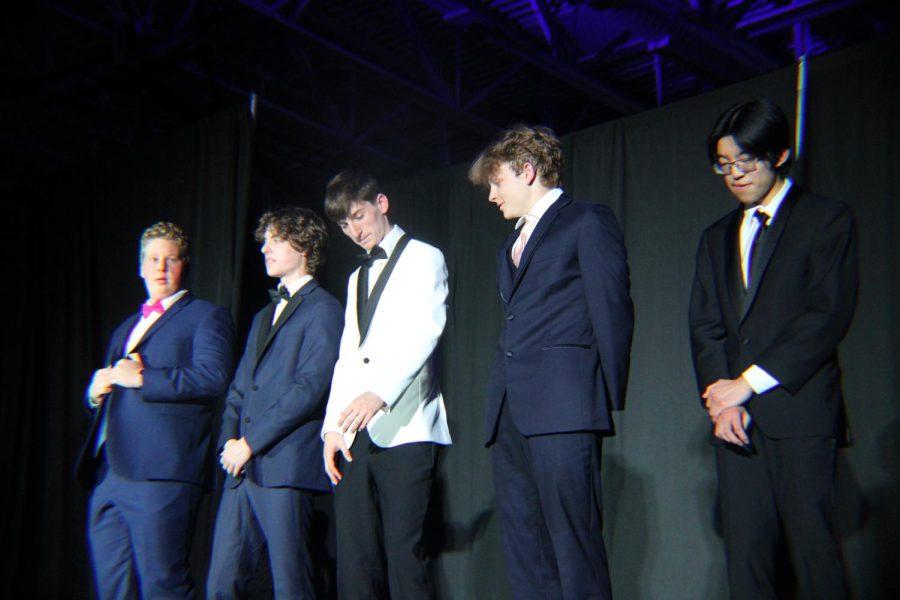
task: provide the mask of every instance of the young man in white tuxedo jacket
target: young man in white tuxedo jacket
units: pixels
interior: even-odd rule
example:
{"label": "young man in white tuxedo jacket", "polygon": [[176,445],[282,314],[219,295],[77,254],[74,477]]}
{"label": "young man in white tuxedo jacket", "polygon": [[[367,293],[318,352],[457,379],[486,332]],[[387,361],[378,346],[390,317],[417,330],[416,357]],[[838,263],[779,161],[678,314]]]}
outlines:
{"label": "young man in white tuxedo jacket", "polygon": [[391,225],[388,218],[389,201],[373,177],[358,171],[344,171],[333,178],[326,190],[325,212],[352,241],[367,251],[362,265],[350,276],[344,326],[338,362],[335,367],[323,428],[325,470],[335,487],[338,592],[342,600],[381,598],[419,599],[435,597],[424,553],[423,534],[438,446],[451,444],[444,404],[434,370],[433,355],[446,322],[447,272],[442,253],[432,246],[409,238],[400,227]]}

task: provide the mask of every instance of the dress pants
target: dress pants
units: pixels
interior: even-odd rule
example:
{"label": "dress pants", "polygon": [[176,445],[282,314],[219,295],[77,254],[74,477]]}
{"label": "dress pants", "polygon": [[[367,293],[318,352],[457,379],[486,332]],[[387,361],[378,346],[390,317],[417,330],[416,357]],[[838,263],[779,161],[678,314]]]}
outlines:
{"label": "dress pants", "polygon": [[541,435],[527,437],[518,432],[504,400],[491,453],[498,506],[501,514],[505,554],[512,599],[571,600],[608,599],[612,596],[605,548],[602,537],[601,437],[592,431]]}
{"label": "dress pants", "polygon": [[315,598],[313,562],[308,548],[313,509],[311,494],[292,488],[263,488],[245,478],[239,486],[223,490],[217,515],[213,540],[213,550],[207,582],[207,598],[230,600],[246,597],[246,585],[255,572],[263,546],[268,550],[275,599],[296,600]]}
{"label": "dress pants", "polygon": [[102,455],[98,464],[97,483],[90,496],[88,510],[88,538],[98,595],[101,599],[118,600],[135,598],[154,599],[195,598],[195,592],[189,569],[189,559],[195,519],[202,495],[200,486],[188,483],[165,481],[132,481],[116,476]]}
{"label": "dress pants", "polygon": [[339,469],[344,477],[335,488],[334,499],[336,530],[338,595],[341,600],[371,600],[375,599],[414,600],[435,598],[434,589],[428,571],[424,543],[424,531],[438,448],[434,443],[412,443],[384,449],[372,443],[365,429],[357,434],[351,450],[353,461],[349,463],[339,456]]}
{"label": "dress pants", "polygon": [[776,547],[783,534],[796,578],[799,597],[808,600],[846,599],[840,551],[831,526],[835,473],[836,439],[828,437],[774,439],[766,437],[757,425],[751,429],[751,447],[748,451],[729,444],[716,445],[716,453],[720,500],[731,598],[735,600],[776,600]]}

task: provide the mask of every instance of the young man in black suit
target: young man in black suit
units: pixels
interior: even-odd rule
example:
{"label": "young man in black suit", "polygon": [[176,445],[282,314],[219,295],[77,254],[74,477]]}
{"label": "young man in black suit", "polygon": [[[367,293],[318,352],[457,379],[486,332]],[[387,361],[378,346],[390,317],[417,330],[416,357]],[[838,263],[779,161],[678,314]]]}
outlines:
{"label": "young man in black suit", "polygon": [[854,220],[846,204],[807,193],[786,177],[790,164],[790,127],[781,109],[771,101],[759,100],[734,105],[719,117],[707,141],[712,166],[741,205],[702,233],[690,305],[692,351],[699,389],[714,430],[718,479],[731,599],[775,599],[776,545],[783,536],[793,565],[801,598],[846,598],[839,548],[831,527],[836,448],[846,429],[837,348],[849,326],[857,302],[858,262]]}

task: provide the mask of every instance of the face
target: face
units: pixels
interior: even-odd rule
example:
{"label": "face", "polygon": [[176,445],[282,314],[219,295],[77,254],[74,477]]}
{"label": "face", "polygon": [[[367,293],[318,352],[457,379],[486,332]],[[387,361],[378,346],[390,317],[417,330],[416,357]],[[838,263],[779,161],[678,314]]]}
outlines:
{"label": "face", "polygon": [[342,232],[355,243],[369,252],[384,239],[391,228],[387,215],[389,205],[388,198],[383,194],[378,194],[375,204],[365,201],[356,201],[351,204],[349,213],[346,220],[339,222]]}
{"label": "face", "polygon": [[141,265],[141,275],[151,302],[167,298],[181,289],[181,282],[184,271],[184,262],[180,256],[179,246],[175,241],[157,238],[149,241],[144,247]]}
{"label": "face", "polygon": [[[739,202],[748,207],[766,205],[778,192],[781,187],[775,184],[782,182],[782,177],[776,172],[770,162],[760,158],[755,164],[756,170],[744,173],[732,166],[727,174],[723,176],[727,187]],[[721,164],[729,163],[738,160],[753,158],[739,146],[731,135],[720,139],[717,144],[717,161]],[[780,166],[789,157],[786,149],[779,158],[776,166]]]}
{"label": "face", "polygon": [[535,202],[531,184],[534,180],[534,169],[529,163],[525,164],[520,174],[516,174],[508,163],[501,163],[488,179],[489,187],[489,202],[496,204],[505,219],[510,220],[519,218],[525,215]]}
{"label": "face", "polygon": [[283,282],[288,283],[307,274],[307,262],[305,254],[298,251],[292,246],[290,242],[279,237],[271,226],[266,230],[264,242],[260,251],[264,255],[267,274],[274,278],[280,278]]}

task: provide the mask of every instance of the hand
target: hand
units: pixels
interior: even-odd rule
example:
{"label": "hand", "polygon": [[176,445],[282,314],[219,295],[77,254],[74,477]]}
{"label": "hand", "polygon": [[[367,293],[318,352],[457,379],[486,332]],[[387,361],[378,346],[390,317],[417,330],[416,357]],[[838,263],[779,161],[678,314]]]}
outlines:
{"label": "hand", "polygon": [[220,456],[220,463],[225,471],[233,477],[238,477],[243,471],[246,464],[252,456],[252,450],[244,438],[237,439],[229,439],[224,445],[223,450]]}
{"label": "hand", "polygon": [[706,401],[705,405],[708,409],[711,421],[715,423],[720,413],[728,408],[741,405],[752,397],[753,390],[743,376],[730,380],[720,379],[707,387],[702,396]]}
{"label": "hand", "polygon": [[111,366],[95,371],[91,382],[89,388],[88,394],[91,401],[94,406],[99,407],[107,395],[112,392],[112,384],[111,380],[112,370]]}
{"label": "hand", "polygon": [[325,434],[323,455],[325,471],[334,486],[338,485],[342,478],[342,475],[336,466],[335,455],[339,450],[347,462],[352,462],[352,456],[343,438],[342,434],[333,431]]}
{"label": "hand", "polygon": [[750,441],[747,431],[752,419],[750,414],[743,406],[737,406],[723,410],[715,421],[715,436],[720,439],[729,443],[742,447],[746,447],[750,445]]}
{"label": "hand", "polygon": [[112,369],[110,380],[112,384],[128,388],[141,388],[143,384],[143,379],[142,375],[144,368],[140,355],[137,353],[132,353],[126,358],[118,360]]}
{"label": "hand", "polygon": [[354,433],[361,429],[365,429],[367,425],[377,412],[386,406],[385,402],[378,396],[371,391],[367,391],[352,401],[346,409],[342,412],[338,421],[338,425],[345,432],[349,431]]}

